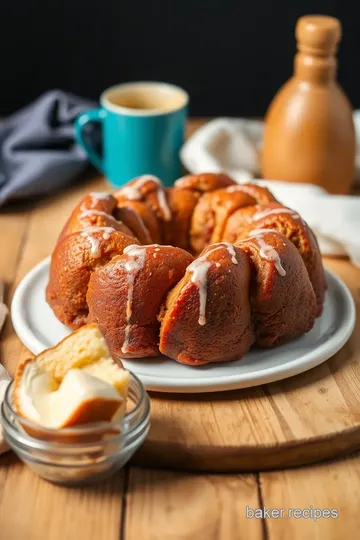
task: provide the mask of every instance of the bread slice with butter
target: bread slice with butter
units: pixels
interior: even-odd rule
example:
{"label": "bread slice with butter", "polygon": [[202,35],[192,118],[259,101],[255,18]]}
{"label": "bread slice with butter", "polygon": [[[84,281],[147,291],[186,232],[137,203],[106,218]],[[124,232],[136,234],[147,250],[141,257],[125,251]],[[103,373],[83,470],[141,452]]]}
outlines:
{"label": "bread slice with butter", "polygon": [[88,423],[118,420],[125,414],[126,400],[129,382],[129,373],[116,363],[112,358],[104,338],[96,324],[90,324],[82,327],[71,334],[54,347],[44,351],[34,358],[26,360],[18,368],[16,374],[13,401],[16,412],[26,419],[47,428],[64,428]]}

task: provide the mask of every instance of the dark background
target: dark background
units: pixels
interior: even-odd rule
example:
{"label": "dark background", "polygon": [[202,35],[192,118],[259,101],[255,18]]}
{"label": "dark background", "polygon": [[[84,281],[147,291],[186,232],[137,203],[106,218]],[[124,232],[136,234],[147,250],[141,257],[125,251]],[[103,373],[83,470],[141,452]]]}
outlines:
{"label": "dark background", "polygon": [[295,51],[294,26],[299,15],[310,13],[321,13],[337,16],[342,21],[344,37],[339,52],[339,80],[355,107],[360,107],[360,77],[359,62],[360,40],[360,1],[302,0],[87,0],[8,0],[0,6],[1,24],[0,32],[1,68],[0,115],[7,115],[35,98],[45,90],[58,87],[96,100],[103,89],[115,83],[133,80],[163,80],[182,85],[191,95],[191,115],[203,116],[224,115],[262,116],[276,91],[291,74],[293,57]]}

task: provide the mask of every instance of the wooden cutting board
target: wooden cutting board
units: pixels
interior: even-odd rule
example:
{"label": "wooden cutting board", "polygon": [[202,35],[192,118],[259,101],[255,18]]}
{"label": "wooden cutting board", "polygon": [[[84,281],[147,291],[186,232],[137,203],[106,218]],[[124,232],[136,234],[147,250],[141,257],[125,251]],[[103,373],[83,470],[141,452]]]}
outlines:
{"label": "wooden cutting board", "polygon": [[258,387],[223,393],[179,396],[151,393],[151,405],[152,423],[150,433],[145,443],[134,458],[136,463],[143,466],[166,467],[175,469],[220,472],[230,471],[237,472],[281,468],[319,461],[355,451],[360,448],[360,272],[346,260],[325,260],[325,264],[343,278],[353,293],[357,309],[357,322],[352,337],[339,353],[323,364],[305,373],[289,379]]}
{"label": "wooden cutting board", "polygon": [[[355,451],[360,447],[360,324],[358,320],[353,335],[341,351],[328,361],[308,372],[286,380],[259,387],[224,393],[178,396],[180,395],[151,394],[152,426],[147,440],[133,460],[139,465],[206,471],[244,471],[277,468],[314,462]],[[86,192],[108,189],[104,179],[95,178],[85,184],[80,183],[66,192],[50,199],[25,212],[0,216],[4,253],[8,254],[0,269],[10,288],[10,298],[21,278],[33,267],[51,252],[62,225],[75,205]],[[0,355],[5,366],[13,375],[17,363],[29,354],[16,335],[9,321],[1,336]],[[354,295],[358,315],[360,312],[360,270],[346,260],[327,259],[325,264],[344,279]]]}

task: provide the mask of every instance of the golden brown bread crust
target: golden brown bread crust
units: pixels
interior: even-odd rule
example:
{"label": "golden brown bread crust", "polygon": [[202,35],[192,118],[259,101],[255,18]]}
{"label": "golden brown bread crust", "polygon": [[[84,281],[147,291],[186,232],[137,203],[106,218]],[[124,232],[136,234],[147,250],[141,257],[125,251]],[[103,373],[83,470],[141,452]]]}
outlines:
{"label": "golden brown bread crust", "polygon": [[196,191],[188,189],[183,189],[174,187],[167,190],[167,200],[172,213],[172,220],[164,229],[164,244],[174,245],[186,250],[191,251],[189,234],[190,230],[190,225],[194,210],[201,194]]}
{"label": "golden brown bread crust", "polygon": [[235,186],[236,182],[232,178],[225,174],[221,173],[204,173],[200,174],[190,174],[183,177],[177,180],[174,185],[177,188],[194,190],[200,193],[204,193],[213,191],[217,189],[224,188],[230,186]]}
{"label": "golden brown bread crust", "polygon": [[117,207],[114,211],[114,217],[119,221],[125,225],[131,232],[134,237],[142,244],[150,244],[152,241],[150,234],[139,214],[133,209],[129,207]]}
{"label": "golden brown bread crust", "polygon": [[229,192],[227,188],[223,188],[204,194],[200,199],[193,212],[190,231],[190,243],[192,248],[195,253],[200,253],[207,245],[219,242],[223,239],[223,233],[226,223],[230,216],[236,209],[256,205],[256,200],[247,193],[240,191]]}
{"label": "golden brown bread crust", "polygon": [[[277,345],[311,329],[315,316],[321,314],[325,289],[325,279],[319,249],[313,233],[295,212],[282,206],[266,188],[253,184],[238,185],[225,174],[206,173],[198,175],[188,175],[178,180],[173,188],[163,188],[157,178],[147,175],[137,178],[119,190],[115,195],[84,198],[75,210],[53,255],[47,297],[49,303],[60,320],[73,328],[83,325],[88,319],[88,302],[90,307],[89,319],[99,324],[109,343],[111,349],[118,357],[156,356],[160,339],[160,350],[179,361],[195,365],[212,361],[223,361],[238,358],[248,350],[256,335],[256,344],[264,347]],[[229,242],[237,245],[236,252],[239,264],[230,266],[232,285],[228,286],[229,246],[210,254],[214,261],[209,270],[208,299],[209,321],[204,326],[196,324],[200,295],[197,285],[191,281],[191,272],[186,270],[193,258],[181,249],[198,254],[208,243]],[[66,234],[74,226],[84,233],[82,226],[106,221],[88,221],[87,208],[106,212],[130,231],[131,236],[118,231],[119,243],[104,241],[101,245],[99,257],[92,257],[84,237]],[[177,247],[147,247],[145,267],[134,282],[134,301],[128,325],[127,311],[129,283],[134,252],[118,256],[130,244],[148,244],[153,242],[170,244]],[[221,313],[223,308],[219,299],[227,298],[232,310],[240,315],[228,319],[224,313],[222,324],[215,310],[215,304]],[[286,276],[279,275],[275,263],[265,256],[270,249],[275,249],[282,264],[287,267]],[[260,230],[265,249],[259,249],[254,238],[238,243],[256,229]],[[223,341],[234,324],[231,347],[223,346]],[[251,312],[254,327],[247,323]],[[175,270],[170,280],[167,270]],[[160,338],[157,318],[161,320]],[[215,264],[220,256],[220,265]],[[129,336],[125,337],[126,326]]]}
{"label": "golden brown bread crust", "polygon": [[118,207],[127,207],[136,210],[142,219],[149,232],[152,242],[160,244],[163,240],[162,232],[164,223],[171,220],[171,213],[168,207],[165,191],[159,179],[151,175],[143,175],[133,180],[115,193]]}
{"label": "golden brown bread crust", "polygon": [[133,200],[127,200],[121,201],[120,199],[117,203],[118,209],[126,208],[132,210],[139,215],[145,226],[149,234],[152,243],[157,243],[161,242],[162,237],[160,224],[154,213],[144,202]]}
{"label": "golden brown bread crust", "polygon": [[119,357],[134,357],[155,356],[159,354],[158,344],[159,336],[159,323],[157,319],[160,307],[168,292],[182,277],[193,258],[189,253],[176,247],[152,245],[134,249],[115,258],[92,274],[90,279],[87,297],[87,301],[89,308],[89,320],[98,324],[113,354]]}
{"label": "golden brown bread crust", "polygon": [[226,361],[242,357],[254,342],[254,335],[251,322],[251,315],[249,298],[250,290],[250,278],[251,274],[249,260],[240,250],[235,250],[236,264],[232,263],[232,256],[224,245],[219,244],[216,248],[209,246],[201,254],[209,264],[206,279],[207,293],[205,314],[206,318],[206,324],[199,324],[199,288],[191,281],[192,273],[189,269],[183,278],[170,293],[167,298],[165,307],[160,315],[161,323],[159,351],[182,363],[193,365],[199,365],[211,362]]}
{"label": "golden brown bread crust", "polygon": [[[274,202],[263,205],[249,208],[242,211],[248,219],[247,223],[243,223],[243,227],[238,229],[239,233],[236,239],[240,239],[246,237],[253,229],[274,229],[281,233],[294,244],[302,258],[314,289],[317,301],[317,315],[321,315],[324,299],[326,286],[321,257],[316,239],[312,231],[296,212],[277,203]],[[234,241],[233,235],[228,235],[226,230],[223,239],[229,241]]]}
{"label": "golden brown bread crust", "polygon": [[246,206],[244,205],[235,207],[228,214],[222,230],[222,235],[221,239],[230,242],[236,242],[243,230],[248,229],[248,226],[252,219],[253,214],[261,207],[272,204],[280,205],[272,194],[267,188],[253,184],[244,184],[240,185],[232,186],[226,189],[227,193],[231,195],[240,194],[245,194],[253,199],[255,201],[250,205]]}
{"label": "golden brown bread crust", "polygon": [[191,230],[192,229],[191,222],[193,218],[193,213],[204,197],[214,191],[230,186],[234,186],[235,182],[228,176],[224,174],[208,173],[197,175],[188,175],[181,178],[176,181],[174,187],[167,190],[167,199],[172,215],[171,222],[164,228],[164,242],[170,244],[174,244],[193,253],[199,253],[207,243],[196,243],[196,239],[192,239]]}
{"label": "golden brown bread crust", "polygon": [[92,253],[92,246],[88,237],[84,236],[84,230],[66,236],[59,242],[54,251],[51,258],[49,282],[46,291],[46,299],[52,309],[59,320],[71,328],[78,328],[87,322],[88,309],[86,299],[86,295],[91,274],[96,268],[105,264],[115,256],[121,254],[126,246],[137,243],[134,238],[117,231],[111,232],[108,237],[101,231],[90,232],[97,245],[96,253]]}
{"label": "golden brown bread crust", "polygon": [[[116,199],[110,194],[100,194],[97,196],[90,194],[85,195],[76,206],[64,226],[59,236],[58,241],[59,242],[67,235],[81,230],[87,226],[82,222],[81,217],[87,214],[91,211],[102,212],[98,217],[112,217],[112,213],[116,206]],[[99,226],[113,226],[105,224]]]}
{"label": "golden brown bread crust", "polygon": [[231,193],[236,193],[241,192],[251,196],[255,200],[257,204],[266,204],[272,202],[277,202],[276,198],[273,195],[267,188],[256,184],[248,183],[243,184],[237,184],[234,186],[227,187],[227,191]]}
{"label": "golden brown bread crust", "polygon": [[111,227],[118,231],[122,232],[129,236],[135,237],[132,231],[125,225],[120,221],[116,219],[111,215],[103,213],[99,213],[102,211],[92,210],[88,210],[90,211],[80,213],[69,225],[66,235],[75,232],[81,231],[90,227]]}
{"label": "golden brown bread crust", "polygon": [[[292,243],[282,235],[274,231],[265,231],[261,234],[238,242],[234,245],[250,257],[252,266],[253,276],[251,292],[251,305],[252,317],[256,338],[256,344],[261,347],[269,347],[281,344],[307,332],[312,329],[316,316],[316,297],[304,264],[297,250]],[[262,252],[264,243],[274,249],[279,259],[267,259]]]}
{"label": "golden brown bread crust", "polygon": [[67,235],[91,227],[112,227],[116,230],[124,233],[135,238],[142,244],[151,242],[151,238],[149,232],[140,216],[135,209],[129,208],[118,208],[116,198],[111,194],[92,192],[94,193],[85,196],[74,209],[70,217],[63,228],[59,236],[58,243]]}

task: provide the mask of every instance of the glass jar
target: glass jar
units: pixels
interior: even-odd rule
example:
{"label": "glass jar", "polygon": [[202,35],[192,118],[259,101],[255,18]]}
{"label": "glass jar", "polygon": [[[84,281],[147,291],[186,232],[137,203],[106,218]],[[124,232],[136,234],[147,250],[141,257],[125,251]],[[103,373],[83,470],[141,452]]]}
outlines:
{"label": "glass jar", "polygon": [[1,409],[1,420],[6,441],[19,458],[37,474],[47,480],[55,483],[69,485],[81,485],[97,482],[113,474],[125,465],[145,439],[150,427],[150,400],[140,380],[131,372],[127,404],[127,410],[125,415],[119,422],[102,422],[61,429],[55,429],[45,428],[23,418],[16,413],[13,407],[13,396],[14,382],[8,386]]}

